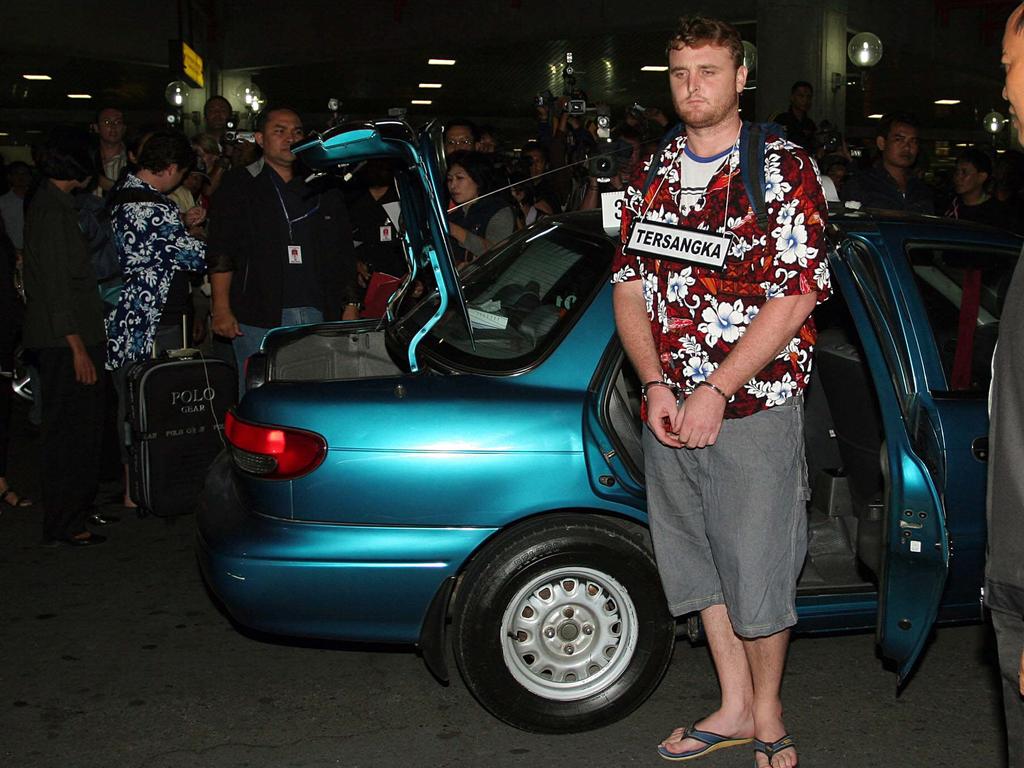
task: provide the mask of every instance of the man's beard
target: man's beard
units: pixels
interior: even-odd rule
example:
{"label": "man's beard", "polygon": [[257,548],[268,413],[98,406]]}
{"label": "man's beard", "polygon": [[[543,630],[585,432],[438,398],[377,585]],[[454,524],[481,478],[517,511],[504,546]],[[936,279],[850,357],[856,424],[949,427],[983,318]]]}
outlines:
{"label": "man's beard", "polygon": [[705,102],[689,109],[684,106],[681,108],[677,107],[677,112],[685,125],[689,128],[699,129],[710,128],[723,122],[738,112],[738,99],[723,104],[717,105],[710,102]]}

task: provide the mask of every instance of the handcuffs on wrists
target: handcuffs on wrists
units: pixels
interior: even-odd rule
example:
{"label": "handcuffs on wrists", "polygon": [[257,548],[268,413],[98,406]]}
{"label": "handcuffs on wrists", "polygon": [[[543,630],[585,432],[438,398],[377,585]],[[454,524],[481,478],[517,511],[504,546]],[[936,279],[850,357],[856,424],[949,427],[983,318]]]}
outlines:
{"label": "handcuffs on wrists", "polygon": [[[677,399],[681,391],[679,387],[660,380],[653,380],[643,384],[641,388],[642,397],[645,402],[647,401],[648,392],[651,387],[661,386],[670,390]],[[727,402],[731,399],[722,389],[713,383],[707,380],[702,380],[695,385],[695,388],[705,386],[713,390]]]}

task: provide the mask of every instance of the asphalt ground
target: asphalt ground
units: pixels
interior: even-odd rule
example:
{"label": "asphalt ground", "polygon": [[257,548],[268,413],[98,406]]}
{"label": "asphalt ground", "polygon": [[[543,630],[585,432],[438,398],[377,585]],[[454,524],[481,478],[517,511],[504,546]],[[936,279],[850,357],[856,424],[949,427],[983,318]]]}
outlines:
{"label": "asphalt ground", "polygon": [[[110,504],[103,509],[122,516],[122,522],[105,528],[109,542],[89,549],[41,548],[41,509],[4,509],[0,519],[0,768],[283,768],[427,766],[555,766],[559,768],[664,765],[654,747],[675,726],[693,721],[716,706],[717,689],[706,648],[679,641],[670,670],[654,695],[630,717],[595,732],[563,736],[532,735],[506,726],[481,709],[457,678],[446,688],[436,683],[414,652],[297,642],[246,633],[231,623],[205,590],[193,555],[194,519],[141,519]],[[876,658],[872,634],[797,639],[792,644],[784,688],[787,724],[800,745],[801,766],[1000,766],[1003,760],[1002,719],[991,632],[984,624],[938,629],[909,685],[896,697],[894,675]],[[38,446],[20,403],[10,481],[21,491],[37,495]],[[687,764],[710,768],[752,765],[752,751],[739,746]],[[106,485],[107,497],[116,498],[116,484]]]}

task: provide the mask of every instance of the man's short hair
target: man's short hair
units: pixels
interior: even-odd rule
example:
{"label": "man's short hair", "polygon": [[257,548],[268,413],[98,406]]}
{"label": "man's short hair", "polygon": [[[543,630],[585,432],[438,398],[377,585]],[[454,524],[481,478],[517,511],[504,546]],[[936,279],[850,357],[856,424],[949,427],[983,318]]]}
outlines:
{"label": "man's short hair", "polygon": [[205,102],[203,110],[204,117],[208,115],[208,110],[211,104],[217,101],[223,101],[227,107],[229,113],[233,113],[233,108],[228,99],[221,95],[214,95]]}
{"label": "man's short hair", "polygon": [[531,143],[522,148],[522,153],[524,154],[532,152],[539,154],[546,164],[550,164],[550,157],[546,148],[536,143]]}
{"label": "man's short hair", "polygon": [[976,147],[972,147],[964,150],[958,157],[957,162],[961,161],[969,163],[978,171],[991,176],[993,167],[992,158],[987,153]]}
{"label": "man's short hair", "polygon": [[122,119],[124,114],[122,108],[112,104],[105,104],[96,109],[93,122],[97,125],[99,125],[100,119],[100,115],[104,112],[110,110],[116,111],[122,114]]}
{"label": "man's short hair", "polygon": [[1014,27],[1015,34],[1019,34],[1024,33],[1024,3],[1020,3],[1017,8],[1012,12],[1017,15]]}
{"label": "man's short hair", "polygon": [[145,143],[138,158],[138,167],[158,174],[173,164],[186,171],[195,164],[196,156],[190,142],[182,133],[169,129],[164,129],[153,133]]}
{"label": "man's short hair", "polygon": [[666,53],[686,47],[695,48],[710,45],[727,48],[731,54],[737,70],[744,63],[744,52],[741,38],[737,29],[729,23],[699,15],[681,17],[678,30],[668,42]]}
{"label": "man's short hair", "polygon": [[876,131],[876,136],[880,138],[887,139],[894,125],[899,124],[905,124],[919,131],[921,127],[920,122],[916,116],[909,112],[892,112],[886,114],[881,120]]}
{"label": "man's short hair", "polygon": [[11,175],[18,171],[32,173],[32,168],[27,162],[16,160],[6,164],[6,174]]}
{"label": "man's short hair", "polygon": [[458,118],[460,119],[449,120],[445,125],[445,135],[452,127],[461,126],[467,128],[470,132],[474,142],[479,140],[480,136],[480,132],[476,124],[467,119]]}
{"label": "man's short hair", "polygon": [[302,121],[301,114],[294,108],[285,104],[272,104],[263,109],[258,115],[256,120],[255,127],[255,132],[264,132],[267,123],[271,114],[284,111],[291,112]]}
{"label": "man's short hair", "polygon": [[794,83],[791,88],[791,95],[796,93],[797,90],[805,87],[813,92],[813,87],[809,81],[799,80]]}
{"label": "man's short hair", "polygon": [[80,128],[68,126],[57,126],[50,131],[42,148],[39,168],[42,175],[52,180],[71,181],[84,181],[94,175],[95,163],[92,142],[88,133]]}

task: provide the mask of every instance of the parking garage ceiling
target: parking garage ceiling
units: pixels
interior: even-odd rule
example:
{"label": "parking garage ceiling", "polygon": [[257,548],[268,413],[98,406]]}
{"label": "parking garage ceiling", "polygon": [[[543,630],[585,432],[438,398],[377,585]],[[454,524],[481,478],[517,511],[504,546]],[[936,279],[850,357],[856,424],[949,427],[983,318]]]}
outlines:
{"label": "parking garage ceiling", "polygon": [[[328,97],[341,99],[343,112],[356,117],[382,115],[391,107],[406,107],[413,119],[465,115],[500,123],[530,120],[534,95],[548,90],[561,94],[564,53],[574,52],[577,81],[591,102],[609,102],[619,112],[634,102],[669,109],[665,74],[641,71],[642,66],[664,63],[664,43],[680,7],[677,2],[652,2],[639,9],[632,2],[566,2],[555,5],[533,0],[496,0],[492,2],[390,0],[288,4],[234,0],[191,0],[153,5],[124,0],[70,3],[40,0],[4,10],[0,27],[5,38],[0,57],[0,130],[10,140],[64,121],[88,122],[97,103],[120,104],[136,123],[161,119],[165,106],[162,93],[169,79],[167,41],[183,35],[213,64],[221,62],[225,72],[245,75],[273,100],[290,102],[308,114],[323,114]],[[976,129],[981,115],[1001,106],[997,24],[1016,3],[984,0],[941,0],[894,3],[848,0],[850,32],[870,28],[884,40],[887,54],[869,77],[867,89],[852,85],[847,98],[848,124],[866,124],[867,113],[906,107],[920,114],[928,126],[960,131]],[[714,12],[736,22],[745,38],[756,44],[757,0],[690,4],[686,9]],[[455,59],[454,67],[429,66],[429,57]],[[23,74],[47,73],[51,81],[27,81]],[[961,99],[959,106],[935,106],[939,98]],[[420,89],[419,83],[441,83],[440,89]],[[67,94],[89,94],[92,99],[70,99]],[[413,107],[413,99],[433,102]]]}

